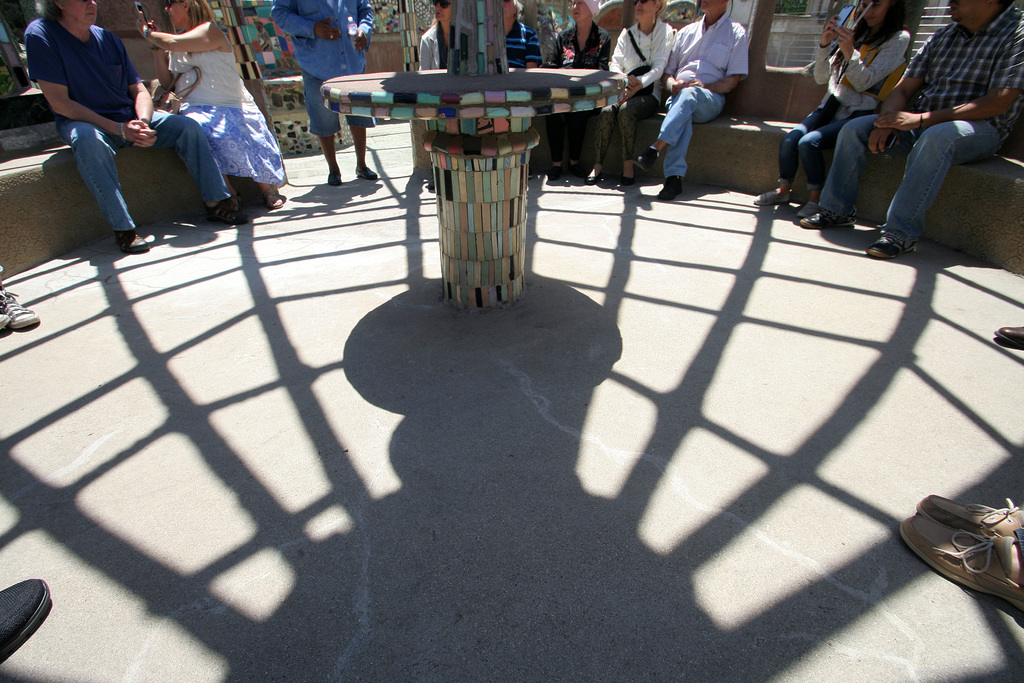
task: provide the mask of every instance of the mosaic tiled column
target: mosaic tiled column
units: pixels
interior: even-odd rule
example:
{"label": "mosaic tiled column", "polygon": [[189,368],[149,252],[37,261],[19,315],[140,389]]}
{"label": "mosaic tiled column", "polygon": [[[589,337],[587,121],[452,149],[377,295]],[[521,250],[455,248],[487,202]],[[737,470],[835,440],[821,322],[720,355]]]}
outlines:
{"label": "mosaic tiled column", "polygon": [[398,0],[398,22],[403,54],[403,63],[405,71],[417,71],[419,67],[419,47],[420,41],[418,33],[418,21],[414,5],[414,0]]}
{"label": "mosaic tiled column", "polygon": [[[526,194],[530,151],[538,143],[538,135],[530,126],[530,119],[453,119],[428,121],[428,128],[436,132],[428,137],[436,189],[443,290],[445,298],[461,308],[484,308],[512,302],[523,292],[525,285]],[[489,131],[478,130],[480,124],[490,127]]]}
{"label": "mosaic tiled column", "polygon": [[491,308],[515,301],[525,289],[526,194],[530,151],[540,138],[531,127],[531,118],[547,114],[589,110],[618,102],[627,82],[623,75],[591,70],[508,70],[501,0],[453,0],[447,71],[348,76],[324,82],[325,105],[340,113],[402,119],[429,120],[424,146],[431,156],[436,189],[444,298],[461,308]]}

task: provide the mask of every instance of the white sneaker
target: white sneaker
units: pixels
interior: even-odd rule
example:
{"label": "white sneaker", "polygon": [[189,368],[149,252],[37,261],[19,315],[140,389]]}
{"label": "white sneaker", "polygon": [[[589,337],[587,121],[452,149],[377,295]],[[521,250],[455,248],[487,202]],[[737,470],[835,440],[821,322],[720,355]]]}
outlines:
{"label": "white sneaker", "polygon": [[39,323],[39,316],[34,312],[24,307],[15,299],[14,295],[6,291],[0,285],[0,324],[0,328],[9,323],[11,329],[19,329]]}
{"label": "white sneaker", "polygon": [[816,202],[809,202],[800,208],[796,215],[799,218],[808,218],[820,212],[820,208]]}
{"label": "white sneaker", "polygon": [[783,204],[788,202],[790,197],[790,193],[780,194],[776,189],[757,196],[753,203],[757,206],[768,206],[778,204]]}

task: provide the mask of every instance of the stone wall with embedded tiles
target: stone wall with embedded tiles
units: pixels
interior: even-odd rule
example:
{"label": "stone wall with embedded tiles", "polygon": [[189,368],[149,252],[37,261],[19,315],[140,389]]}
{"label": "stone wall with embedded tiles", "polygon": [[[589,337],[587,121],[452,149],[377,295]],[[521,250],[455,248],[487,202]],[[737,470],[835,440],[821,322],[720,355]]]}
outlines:
{"label": "stone wall with embedded tiles", "polygon": [[[305,98],[301,77],[288,76],[263,81],[268,109],[282,153],[285,157],[302,155],[320,151],[319,143],[315,137],[308,132],[309,120],[305,107]],[[351,132],[344,118],[341,116],[341,130],[336,137],[336,143],[340,149],[353,144]]]}

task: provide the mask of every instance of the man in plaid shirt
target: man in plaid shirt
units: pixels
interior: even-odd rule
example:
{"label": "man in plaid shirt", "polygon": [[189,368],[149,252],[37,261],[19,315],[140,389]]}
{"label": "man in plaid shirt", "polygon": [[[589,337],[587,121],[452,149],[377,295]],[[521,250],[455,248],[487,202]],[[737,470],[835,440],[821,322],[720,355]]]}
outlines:
{"label": "man in plaid shirt", "polygon": [[936,197],[950,166],[987,158],[997,151],[1024,107],[1024,28],[1021,10],[1010,7],[1012,0],[949,0],[952,23],[937,31],[915,56],[901,81],[881,106],[880,115],[857,118],[844,126],[839,136],[832,166],[821,196],[820,213],[802,220],[800,226],[811,229],[853,226],[859,181],[868,154],[888,151],[908,157],[905,175],[890,205],[880,238],[865,251],[870,257],[890,259],[913,250],[925,227],[925,213]]}

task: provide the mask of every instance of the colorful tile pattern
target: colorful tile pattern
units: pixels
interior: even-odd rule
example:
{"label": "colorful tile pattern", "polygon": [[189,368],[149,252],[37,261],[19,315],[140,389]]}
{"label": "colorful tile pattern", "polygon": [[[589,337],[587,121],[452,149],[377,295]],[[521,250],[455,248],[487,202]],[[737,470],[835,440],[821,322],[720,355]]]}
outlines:
{"label": "colorful tile pattern", "polygon": [[626,78],[617,74],[597,84],[574,87],[521,90],[496,90],[468,93],[439,93],[430,89],[431,72],[422,72],[423,91],[414,93],[366,92],[346,92],[331,81],[325,83],[322,90],[326,106],[337,112],[386,118],[415,119],[460,118],[527,118],[554,113],[590,110],[619,102]]}
{"label": "colorful tile pattern", "polygon": [[526,189],[529,155],[528,151],[499,157],[477,158],[439,152],[431,152],[435,178],[444,296],[460,308],[485,308],[513,302],[524,289],[526,209]]}
{"label": "colorful tile pattern", "polygon": [[300,70],[288,35],[279,31],[270,16],[272,5],[268,0],[211,0],[210,5],[219,24],[224,28],[235,51],[240,73],[244,79],[274,78],[278,76],[299,74]]}

